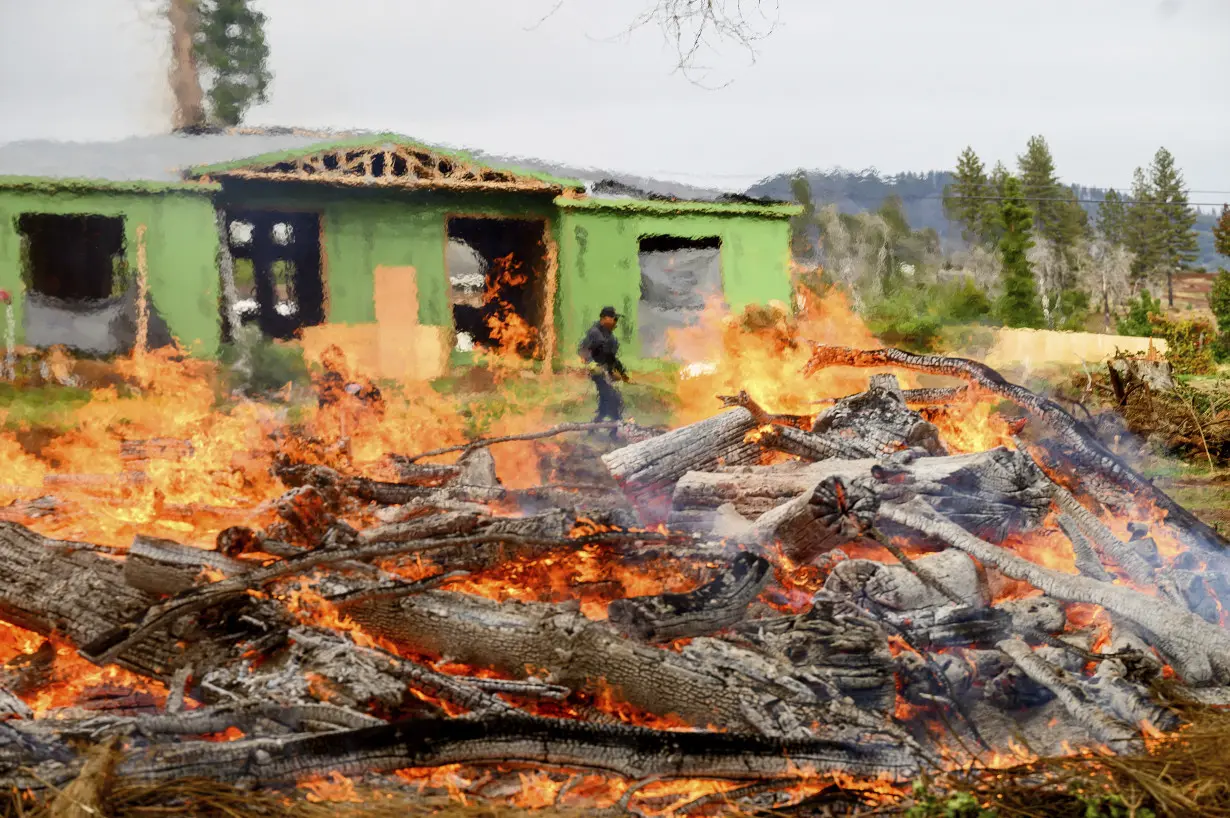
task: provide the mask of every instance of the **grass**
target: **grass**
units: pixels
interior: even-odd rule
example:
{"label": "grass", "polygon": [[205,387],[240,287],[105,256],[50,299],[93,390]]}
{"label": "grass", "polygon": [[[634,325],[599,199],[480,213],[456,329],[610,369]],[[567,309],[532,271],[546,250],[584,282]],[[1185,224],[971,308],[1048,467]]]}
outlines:
{"label": "grass", "polygon": [[89,389],[51,385],[28,388],[17,386],[11,383],[0,383],[0,409],[4,414],[4,429],[14,429],[39,426],[66,429],[72,426],[71,412],[89,402],[91,395]]}
{"label": "grass", "polygon": [[[541,412],[545,423],[582,422],[592,419],[596,406],[594,387],[588,378],[576,372],[556,373],[552,378],[532,371],[511,374],[497,383],[487,370],[478,367],[432,381],[432,390],[464,404],[463,413],[469,422],[468,434],[484,434],[491,423],[511,413]],[[619,387],[624,398],[626,418],[648,426],[664,425],[669,422],[676,405],[673,372],[634,373],[634,382]]]}

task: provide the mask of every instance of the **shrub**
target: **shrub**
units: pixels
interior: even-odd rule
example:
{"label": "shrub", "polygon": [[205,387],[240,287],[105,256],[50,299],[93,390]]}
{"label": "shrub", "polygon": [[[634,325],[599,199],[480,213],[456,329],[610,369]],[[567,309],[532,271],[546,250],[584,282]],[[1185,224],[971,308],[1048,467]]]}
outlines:
{"label": "shrub", "polygon": [[225,380],[229,391],[238,389],[251,394],[274,391],[283,387],[289,382],[306,382],[309,378],[309,371],[301,350],[297,347],[277,344],[261,336],[251,328],[243,328],[237,334],[237,340],[223,348],[221,360],[225,367]]}
{"label": "shrub", "polygon": [[1161,300],[1153,298],[1147,290],[1142,290],[1138,298],[1128,302],[1128,311],[1126,316],[1117,321],[1117,330],[1120,335],[1147,337],[1154,335],[1154,327],[1150,320],[1151,316],[1162,316]]}
{"label": "shrub", "polygon": [[945,327],[974,324],[985,321],[992,312],[992,304],[984,292],[969,278],[961,278],[915,285],[905,285],[870,303],[864,308],[864,318],[871,332],[886,344],[919,351],[935,350]]}
{"label": "shrub", "polygon": [[1089,317],[1090,298],[1089,293],[1081,289],[1070,289],[1060,293],[1052,311],[1052,324],[1056,329],[1068,331],[1080,331],[1084,330]]}
{"label": "shrub", "polygon": [[1218,329],[1223,335],[1230,334],[1230,272],[1222,268],[1214,279],[1209,298],[1209,306],[1217,321]]}
{"label": "shrub", "polygon": [[1193,320],[1171,321],[1157,315],[1151,315],[1152,336],[1163,338],[1167,343],[1168,349],[1166,355],[1172,366],[1175,374],[1207,374],[1215,370],[1214,352],[1216,347],[1217,333],[1208,321],[1200,319]]}

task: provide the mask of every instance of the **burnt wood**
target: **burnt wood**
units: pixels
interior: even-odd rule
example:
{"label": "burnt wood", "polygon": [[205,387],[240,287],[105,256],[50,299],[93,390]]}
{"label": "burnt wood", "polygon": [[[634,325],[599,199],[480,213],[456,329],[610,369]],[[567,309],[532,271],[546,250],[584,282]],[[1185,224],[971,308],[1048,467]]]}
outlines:
{"label": "burnt wood", "polygon": [[711,634],[735,624],[745,616],[749,605],[761,591],[770,578],[771,564],[765,558],[744,551],[718,573],[715,579],[689,593],[627,598],[611,602],[608,608],[609,622],[625,635],[647,641],[663,641]]}

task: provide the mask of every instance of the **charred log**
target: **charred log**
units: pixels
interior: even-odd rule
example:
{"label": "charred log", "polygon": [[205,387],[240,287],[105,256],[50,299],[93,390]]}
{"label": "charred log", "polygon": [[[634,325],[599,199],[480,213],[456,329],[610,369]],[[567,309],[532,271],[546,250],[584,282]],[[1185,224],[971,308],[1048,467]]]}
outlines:
{"label": "charred log", "polygon": [[998,648],[1012,658],[1017,665],[1031,680],[1051,691],[1064,706],[1068,713],[1096,739],[1107,744],[1119,752],[1130,752],[1143,750],[1143,742],[1138,730],[1118,717],[1104,711],[1079,681],[1061,668],[1056,667],[1035,654],[1034,650],[1022,640],[1013,638],[999,643]]}
{"label": "charred log", "polygon": [[389,638],[419,653],[448,657],[467,664],[494,669],[515,676],[524,676],[527,667],[547,669],[554,683],[594,692],[596,685],[614,690],[628,703],[652,714],[675,714],[698,726],[712,724],[735,730],[776,735],[803,735],[829,704],[797,679],[792,665],[712,639],[698,638],[677,653],[623,638],[605,623],[591,621],[574,610],[539,603],[495,602],[463,594],[435,591],[398,600],[344,608],[347,614],[372,633]]}
{"label": "charred log", "polygon": [[455,479],[460,474],[460,468],[455,465],[423,464],[416,463],[401,455],[391,455],[390,459],[397,471],[401,482],[405,484],[424,487],[439,487]]}
{"label": "charred log", "polygon": [[1153,635],[1152,643],[1171,659],[1180,675],[1191,685],[1230,684],[1230,634],[1182,608],[1122,586],[1068,574],[1042,567],[971,535],[959,526],[937,517],[925,505],[909,507],[881,506],[881,515],[898,523],[942,540],[1009,577],[1027,582],[1052,597],[1069,602],[1084,602],[1099,605]]}
{"label": "charred log", "polygon": [[249,565],[218,552],[183,545],[172,541],[136,535],[123,564],[124,579],[132,587],[152,594],[173,595],[193,587],[201,581],[203,571],[208,568],[227,576],[233,576],[248,570]]}
{"label": "charred log", "polygon": [[905,567],[871,560],[847,560],[836,565],[825,583],[825,590],[850,599],[857,604],[867,603],[894,611],[915,611],[949,605],[954,597],[965,605],[979,608],[989,605],[989,591],[985,577],[970,557],[956,550],[947,550],[914,560],[915,564],[931,581],[927,581]]}
{"label": "charred log", "polygon": [[1043,521],[1051,506],[1051,484],[1026,454],[1002,448],[982,453],[944,457],[901,458],[884,463],[874,460],[830,460],[795,469],[751,467],[735,472],[692,471],[681,478],[674,489],[672,526],[689,524],[689,530],[703,529],[717,507],[729,503],[741,514],[753,519],[812,490],[825,479],[839,478],[847,485],[870,485],[881,500],[917,495],[942,515],[974,533],[998,543],[1011,532],[1029,531]]}
{"label": "charred log", "polygon": [[710,418],[617,450],[606,455],[602,459],[615,479],[645,517],[646,522],[664,520],[670,507],[662,502],[668,498],[677,481],[690,471],[710,469],[719,465],[755,462],[760,454],[760,446],[747,438],[757,427],[753,414],[743,407],[723,412]]}
{"label": "charred log", "polygon": [[647,641],[663,641],[711,634],[730,626],[744,618],[748,606],[768,581],[771,567],[767,559],[745,552],[740,554],[712,581],[689,593],[627,598],[614,601],[608,607],[609,621],[626,636]]}
{"label": "charred log", "polygon": [[[335,771],[348,775],[455,764],[518,763],[601,770],[635,779],[681,777],[748,779],[789,776],[809,776],[827,772],[905,780],[917,773],[920,761],[892,735],[848,730],[838,737],[784,741],[742,734],[707,732],[672,732],[620,725],[595,725],[573,721],[510,715],[483,719],[421,719],[325,735],[276,740],[188,743],[133,753],[122,763],[119,773],[143,781],[203,777],[258,785],[288,782],[304,776]],[[73,772],[65,770],[50,783],[60,783]]]}
{"label": "charred log", "polygon": [[1012,620],[1008,613],[998,608],[947,604],[939,607],[899,612],[885,612],[884,619],[908,636],[911,645],[920,650],[936,650],[947,647],[993,645],[1008,636],[1012,629]]}
{"label": "charred log", "polygon": [[868,534],[872,529],[878,507],[878,499],[865,479],[847,485],[841,478],[831,477],[823,480],[793,500],[767,512],[758,518],[748,532],[748,540],[762,546],[780,545],[786,556],[797,562],[807,562],[824,553]]}
{"label": "charred log", "polygon": [[1061,513],[1057,519],[1058,526],[1068,538],[1072,546],[1075,565],[1079,573],[1092,579],[1103,581],[1110,581],[1114,578],[1108,573],[1093,545],[1084,534],[1076,522],[1069,516]]}
{"label": "charred log", "polygon": [[1220,554],[1230,548],[1230,542],[1177,503],[1105,447],[1087,427],[1077,421],[1058,404],[1008,382],[998,373],[983,364],[965,359],[915,354],[896,349],[856,350],[851,348],[816,345],[811,359],[805,368],[807,375],[828,366],[884,367],[891,366],[960,378],[1016,403],[1049,426],[1058,437],[1062,447],[1070,456],[1070,471],[1079,481],[1093,485],[1090,477],[1099,478],[1121,490],[1114,498],[1105,494],[1097,499],[1121,512],[1131,512],[1145,498],[1166,514],[1162,525],[1185,545]]}
{"label": "charred log", "polygon": [[837,401],[835,405],[818,416],[812,426],[811,433],[849,452],[858,452],[861,457],[880,457],[902,449],[921,448],[933,455],[948,454],[939,440],[937,428],[906,406],[902,391],[894,375],[873,376],[867,391]]}

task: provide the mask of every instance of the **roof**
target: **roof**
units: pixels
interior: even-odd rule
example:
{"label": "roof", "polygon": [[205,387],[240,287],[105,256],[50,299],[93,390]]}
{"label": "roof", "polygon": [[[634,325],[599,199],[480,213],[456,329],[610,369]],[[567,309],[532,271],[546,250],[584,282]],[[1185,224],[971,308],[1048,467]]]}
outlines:
{"label": "roof", "polygon": [[271,153],[306,148],[322,141],[322,135],[300,132],[228,133],[193,135],[157,135],[102,142],[63,142],[51,140],[29,140],[0,145],[0,176],[39,177],[65,179],[93,179],[115,182],[183,182],[183,172],[191,167],[232,161]]}
{"label": "roof", "polygon": [[781,203],[761,203],[738,201],[695,201],[652,199],[595,197],[576,198],[561,196],[554,200],[558,207],[568,209],[631,211],[645,213],[670,214],[700,213],[718,215],[742,215],[786,219],[801,213],[803,209],[801,205]]}
{"label": "roof", "polygon": [[424,143],[400,134],[351,131],[342,133],[283,128],[279,129],[233,129],[223,132],[187,135],[169,134],[97,142],[29,140],[0,145],[0,186],[32,189],[97,188],[152,192],[191,189],[185,177],[222,174],[273,165],[310,154],[347,147],[394,145],[419,149],[534,180],[552,187],[577,189],[615,201],[656,200],[663,202],[732,202],[760,206],[777,204],[768,200],[754,200],[717,190],[597,169],[578,169],[534,159],[510,159],[477,151],[469,153]]}
{"label": "roof", "polygon": [[[295,171],[278,167],[309,155],[319,155],[351,149],[388,150],[400,148],[430,154],[431,165],[438,158],[448,159],[460,166],[486,169],[558,189],[582,189],[586,186],[582,180],[562,177],[523,166],[507,165],[463,151],[428,144],[397,133],[360,134],[349,138],[317,141],[308,145],[273,151],[258,155],[246,155],[233,160],[207,164],[197,164],[189,169],[189,174],[194,177],[236,174],[246,171],[255,171],[260,175],[284,176]],[[368,177],[364,182],[382,181]],[[408,174],[405,178],[413,181],[414,175]]]}

